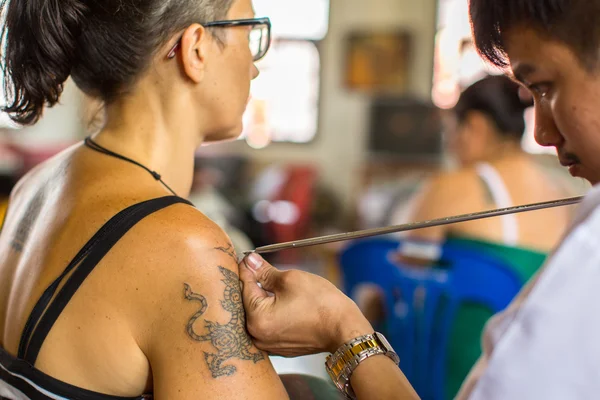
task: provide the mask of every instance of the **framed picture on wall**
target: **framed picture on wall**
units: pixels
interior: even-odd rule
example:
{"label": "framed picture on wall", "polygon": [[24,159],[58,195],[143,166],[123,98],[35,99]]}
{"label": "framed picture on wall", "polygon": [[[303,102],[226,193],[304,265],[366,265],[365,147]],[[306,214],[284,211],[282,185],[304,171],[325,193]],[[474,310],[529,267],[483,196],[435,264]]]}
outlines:
{"label": "framed picture on wall", "polygon": [[345,78],[345,84],[349,89],[375,93],[401,94],[406,92],[409,79],[409,69],[411,58],[411,34],[406,31],[386,31],[376,32],[353,32],[346,38],[346,61],[344,74]]}
{"label": "framed picture on wall", "polygon": [[436,163],[440,162],[443,153],[441,112],[433,104],[408,97],[393,97],[385,96],[374,99],[371,105],[369,144],[369,150],[372,155],[407,162],[431,162]]}

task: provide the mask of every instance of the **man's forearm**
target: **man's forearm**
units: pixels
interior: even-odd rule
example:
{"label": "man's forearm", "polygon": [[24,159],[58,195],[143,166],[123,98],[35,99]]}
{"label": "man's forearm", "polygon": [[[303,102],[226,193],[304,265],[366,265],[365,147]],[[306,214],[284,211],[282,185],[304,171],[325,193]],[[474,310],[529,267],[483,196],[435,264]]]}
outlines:
{"label": "man's forearm", "polygon": [[353,373],[351,379],[351,384],[358,400],[413,400],[419,398],[414,390],[402,372],[391,359],[383,355],[379,355],[370,358],[360,363]]}

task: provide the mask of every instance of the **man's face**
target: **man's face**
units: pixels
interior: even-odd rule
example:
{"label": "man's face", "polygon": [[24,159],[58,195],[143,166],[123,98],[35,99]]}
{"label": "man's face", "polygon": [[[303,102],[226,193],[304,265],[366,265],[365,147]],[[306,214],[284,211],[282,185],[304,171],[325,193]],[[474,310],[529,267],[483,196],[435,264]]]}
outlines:
{"label": "man's face", "polygon": [[548,39],[532,28],[514,28],[504,35],[507,53],[513,77],[532,93],[535,101],[535,115],[536,119],[535,138],[540,145],[555,147],[562,165],[569,168],[570,173],[574,176],[584,178],[593,184],[600,183],[600,64],[595,72],[587,70],[568,46],[559,42]]}

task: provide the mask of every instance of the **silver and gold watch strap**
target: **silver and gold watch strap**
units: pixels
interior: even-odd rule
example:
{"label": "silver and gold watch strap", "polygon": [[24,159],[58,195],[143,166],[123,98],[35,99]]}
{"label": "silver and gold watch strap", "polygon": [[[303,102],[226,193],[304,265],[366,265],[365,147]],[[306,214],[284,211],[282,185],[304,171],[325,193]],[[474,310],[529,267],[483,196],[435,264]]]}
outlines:
{"label": "silver and gold watch strap", "polygon": [[375,332],[375,333],[362,336],[355,339],[343,345],[333,354],[327,357],[326,362],[326,369],[333,382],[339,390],[343,392],[349,399],[356,399],[350,383],[350,379],[352,374],[359,364],[370,357],[377,355],[385,355],[392,359],[396,364],[399,364],[399,358],[387,340],[382,334]]}

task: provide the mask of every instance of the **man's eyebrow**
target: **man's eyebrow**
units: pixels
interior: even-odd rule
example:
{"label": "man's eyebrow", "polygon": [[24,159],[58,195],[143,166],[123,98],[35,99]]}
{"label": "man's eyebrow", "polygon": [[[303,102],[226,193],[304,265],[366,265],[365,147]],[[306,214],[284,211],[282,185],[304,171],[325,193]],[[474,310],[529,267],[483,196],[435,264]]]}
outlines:
{"label": "man's eyebrow", "polygon": [[536,68],[533,65],[529,64],[519,64],[513,71],[513,72],[509,77],[521,83],[523,83],[527,81],[527,77],[536,72]]}

